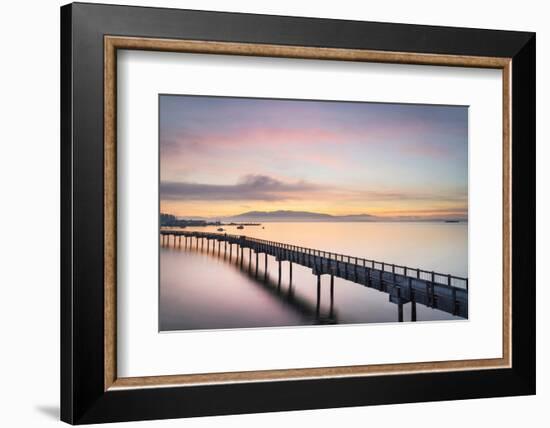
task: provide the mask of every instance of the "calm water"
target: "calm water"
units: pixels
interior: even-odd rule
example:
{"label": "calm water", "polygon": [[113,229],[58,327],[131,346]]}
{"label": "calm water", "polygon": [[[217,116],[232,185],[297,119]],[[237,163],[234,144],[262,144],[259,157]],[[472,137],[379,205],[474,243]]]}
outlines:
{"label": "calm water", "polygon": [[[307,268],[293,263],[293,282],[289,284],[288,262],[283,262],[281,287],[278,286],[278,263],[269,255],[267,279],[264,278],[264,255],[260,254],[258,276],[256,276],[255,253],[249,261],[249,252],[245,248],[243,268],[236,261],[236,245],[230,261],[229,252],[224,256],[222,247],[221,256],[207,252],[198,248],[186,248],[174,247],[173,242],[160,248],[160,330],[216,329],[307,325],[393,322],[398,321],[398,305],[389,302],[389,294],[335,277],[334,298],[331,305],[329,275],[322,276],[321,298],[318,303],[316,276]],[[467,277],[467,223],[377,223],[266,223],[261,226],[246,226],[244,230],[237,230],[235,226],[224,227],[227,234],[239,234],[312,248]],[[416,321],[460,319],[442,311],[416,304]],[[411,302],[403,306],[403,321],[411,321]],[[216,232],[217,226],[186,229]]]}

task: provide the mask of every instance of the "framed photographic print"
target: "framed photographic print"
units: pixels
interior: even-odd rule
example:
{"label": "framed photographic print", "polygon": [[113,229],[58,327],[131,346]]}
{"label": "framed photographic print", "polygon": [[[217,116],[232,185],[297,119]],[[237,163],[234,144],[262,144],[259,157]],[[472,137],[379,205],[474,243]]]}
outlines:
{"label": "framed photographic print", "polygon": [[531,33],[75,3],[61,8],[62,191],[61,396],[62,420],[73,424],[535,394],[535,34]]}

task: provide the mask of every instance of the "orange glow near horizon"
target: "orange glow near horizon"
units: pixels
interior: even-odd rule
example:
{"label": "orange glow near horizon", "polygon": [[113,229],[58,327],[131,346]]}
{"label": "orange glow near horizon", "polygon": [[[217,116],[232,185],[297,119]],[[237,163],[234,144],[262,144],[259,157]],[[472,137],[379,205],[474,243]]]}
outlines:
{"label": "orange glow near horizon", "polygon": [[206,204],[195,205],[190,203],[176,201],[161,201],[161,212],[171,214],[183,218],[202,217],[206,218],[227,217],[238,215],[250,211],[258,211],[265,212],[282,210],[295,211],[305,211],[338,216],[367,214],[380,217],[448,217],[458,217],[462,218],[468,215],[463,206],[433,207],[427,207],[423,210],[412,206],[409,210],[402,206],[398,209],[390,209],[382,207],[365,207],[352,211],[348,209],[340,209],[337,207],[332,208],[324,204],[315,205],[312,201],[303,201],[306,203],[259,204],[251,205],[232,205],[226,203]]}

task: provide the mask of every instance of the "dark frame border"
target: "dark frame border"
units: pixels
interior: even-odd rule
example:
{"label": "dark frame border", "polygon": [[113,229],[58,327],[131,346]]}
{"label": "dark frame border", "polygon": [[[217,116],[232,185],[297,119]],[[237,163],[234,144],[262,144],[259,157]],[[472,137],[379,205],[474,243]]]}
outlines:
{"label": "dark frame border", "polygon": [[[88,423],[289,410],[531,394],[535,391],[535,35],[531,33],[272,16],[85,4],[72,4],[61,8],[61,345],[61,419],[70,423]],[[104,391],[104,259],[103,52],[105,35],[354,49],[432,54],[500,57],[512,59],[512,203],[512,367],[505,369],[283,381],[266,381],[251,383]]]}
{"label": "dark frame border", "polygon": [[[510,197],[511,179],[510,156],[510,99],[511,62],[510,58],[392,52],[352,49],[341,49],[313,47],[172,39],[128,37],[105,35],[104,40],[105,51],[104,64],[104,187],[105,191],[104,244],[104,320],[105,342],[104,359],[105,389],[171,386],[286,380],[417,373],[424,372],[507,368],[511,367],[511,274],[510,263],[511,243],[510,222],[511,208]],[[502,358],[443,361],[428,361],[415,363],[341,366],[195,374],[118,378],[116,363],[117,324],[116,307],[117,296],[116,277],[116,226],[117,174],[116,170],[117,124],[116,94],[117,90],[117,50],[140,50],[190,53],[238,55],[362,62],[403,63],[407,64],[491,68],[502,71],[502,121],[503,221],[503,281]]]}

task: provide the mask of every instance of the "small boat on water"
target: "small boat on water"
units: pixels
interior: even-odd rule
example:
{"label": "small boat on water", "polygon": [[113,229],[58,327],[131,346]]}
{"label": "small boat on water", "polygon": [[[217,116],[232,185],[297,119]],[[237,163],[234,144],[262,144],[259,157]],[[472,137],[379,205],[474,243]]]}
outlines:
{"label": "small boat on water", "polygon": [[237,225],[237,229],[244,229],[244,226],[243,225],[239,225],[238,227]]}

